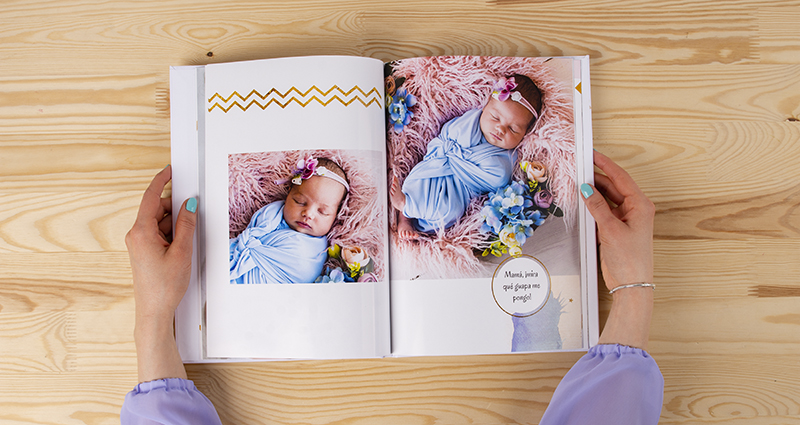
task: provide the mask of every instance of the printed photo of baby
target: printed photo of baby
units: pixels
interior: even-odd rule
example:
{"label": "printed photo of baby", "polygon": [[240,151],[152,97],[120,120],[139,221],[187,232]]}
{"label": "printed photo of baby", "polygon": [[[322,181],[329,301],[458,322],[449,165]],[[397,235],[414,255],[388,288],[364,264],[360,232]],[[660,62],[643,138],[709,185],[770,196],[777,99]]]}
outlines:
{"label": "printed photo of baby", "polygon": [[419,232],[436,232],[450,227],[465,213],[470,201],[474,198],[497,190],[509,183],[517,157],[516,149],[527,134],[534,128],[542,109],[541,94],[535,83],[527,76],[516,74],[499,80],[487,102],[480,108],[470,110],[444,124],[439,134],[428,143],[425,156],[414,166],[401,187],[396,176],[392,179],[390,193],[391,204],[398,213],[398,234],[401,239],[416,239]]}
{"label": "printed photo of baby", "polygon": [[384,279],[382,206],[378,203],[376,178],[369,152],[356,153],[336,150],[315,150],[229,154],[230,276],[231,284],[376,282]]}
{"label": "printed photo of baby", "polygon": [[[575,130],[572,91],[572,63],[570,59],[442,56],[399,60],[385,68],[387,92],[387,133],[389,212],[392,246],[393,276],[399,279],[430,279],[468,277],[490,277],[498,261],[511,255],[531,254],[532,239],[561,246],[577,244],[577,236],[570,230],[576,222],[578,200],[576,196]],[[567,225],[560,228],[534,234],[535,229],[557,220]]]}

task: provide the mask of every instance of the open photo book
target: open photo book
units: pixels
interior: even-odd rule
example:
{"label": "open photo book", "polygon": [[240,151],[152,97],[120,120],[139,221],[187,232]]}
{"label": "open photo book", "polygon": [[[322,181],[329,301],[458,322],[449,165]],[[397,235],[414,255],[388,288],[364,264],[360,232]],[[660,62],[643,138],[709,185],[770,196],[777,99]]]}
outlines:
{"label": "open photo book", "polygon": [[190,196],[199,201],[190,286],[176,313],[175,326],[180,354],[185,362],[362,358],[394,356],[494,354],[589,349],[598,339],[596,240],[593,220],[578,197],[580,183],[593,182],[589,57],[526,58],[449,56],[405,59],[387,63],[371,58],[321,56],[272,59],[200,66],[177,66],[170,69],[172,185],[173,212]]}

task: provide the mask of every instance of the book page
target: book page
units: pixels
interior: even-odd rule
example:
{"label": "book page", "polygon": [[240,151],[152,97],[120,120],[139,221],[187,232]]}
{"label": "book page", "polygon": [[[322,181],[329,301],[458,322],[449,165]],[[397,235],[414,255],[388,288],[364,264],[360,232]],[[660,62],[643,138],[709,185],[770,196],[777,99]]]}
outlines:
{"label": "book page", "polygon": [[578,182],[592,182],[588,58],[431,57],[400,60],[390,64],[387,74],[387,95],[391,95],[387,138],[390,198],[393,348],[394,355],[482,354],[587,349],[596,337],[596,269],[594,254],[594,225],[578,197]]}
{"label": "book page", "polygon": [[388,277],[386,224],[386,205],[382,62],[356,57],[304,57],[210,65],[205,68],[205,195],[201,205],[206,216],[203,243],[205,250],[205,358],[344,358],[381,356],[389,353]]}

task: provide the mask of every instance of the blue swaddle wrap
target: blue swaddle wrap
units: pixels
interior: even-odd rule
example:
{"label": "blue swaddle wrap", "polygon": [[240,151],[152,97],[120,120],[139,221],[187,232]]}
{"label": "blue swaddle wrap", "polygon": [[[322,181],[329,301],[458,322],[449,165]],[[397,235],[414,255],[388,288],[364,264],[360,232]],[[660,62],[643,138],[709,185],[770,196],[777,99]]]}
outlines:
{"label": "blue swaddle wrap", "polygon": [[448,227],[464,214],[471,199],[482,194],[491,192],[509,183],[516,158],[516,151],[503,149],[488,143],[482,134],[479,123],[482,109],[474,109],[445,123],[438,136],[429,142],[427,152],[422,161],[413,168],[403,183],[402,191],[405,195],[406,203],[402,213],[407,217],[416,219],[416,229],[427,232]]}
{"label": "blue swaddle wrap", "polygon": [[304,234],[291,229],[283,219],[284,201],[276,201],[263,207],[253,215],[246,229],[237,237],[230,239],[230,275],[231,283],[243,284],[260,283],[312,283],[321,273],[327,257],[327,236],[316,237]]}

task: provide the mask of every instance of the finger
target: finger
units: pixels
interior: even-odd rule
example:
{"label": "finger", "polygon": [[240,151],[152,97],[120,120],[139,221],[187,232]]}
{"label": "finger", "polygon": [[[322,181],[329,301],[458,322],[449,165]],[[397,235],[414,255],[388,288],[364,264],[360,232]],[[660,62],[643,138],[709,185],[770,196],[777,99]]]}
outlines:
{"label": "finger", "polygon": [[169,236],[172,230],[172,214],[167,214],[158,222],[159,231],[164,234],[167,240],[169,240]]}
{"label": "finger", "polygon": [[617,205],[621,205],[624,200],[624,196],[622,196],[614,185],[608,177],[604,175],[599,173],[595,173],[594,177],[596,187],[610,200]]}
{"label": "finger", "polygon": [[604,197],[591,185],[585,183],[580,186],[581,197],[597,223],[599,229],[617,222],[619,221],[614,215]]}
{"label": "finger", "polygon": [[193,245],[193,237],[196,224],[196,214],[197,202],[196,198],[191,198],[184,202],[178,215],[173,233],[173,241],[170,250],[177,250],[178,254],[191,256]]}
{"label": "finger", "polygon": [[159,216],[159,212],[162,207],[161,194],[164,188],[171,178],[171,167],[167,166],[157,174],[153,179],[143,195],[137,217],[137,221],[151,219],[156,216],[159,220],[164,214],[163,210]]}
{"label": "finger", "polygon": [[160,199],[160,203],[153,217],[157,220],[160,227],[162,221],[165,216],[170,216],[172,208],[171,201],[171,197],[165,197]]}
{"label": "finger", "polygon": [[608,157],[594,150],[594,164],[605,173],[621,195],[625,197],[639,195],[643,193],[630,175],[621,167],[615,163]]}
{"label": "finger", "polygon": [[165,215],[166,214],[170,214],[172,210],[172,206],[171,197],[163,197],[165,198],[161,198],[161,209],[163,209]]}

